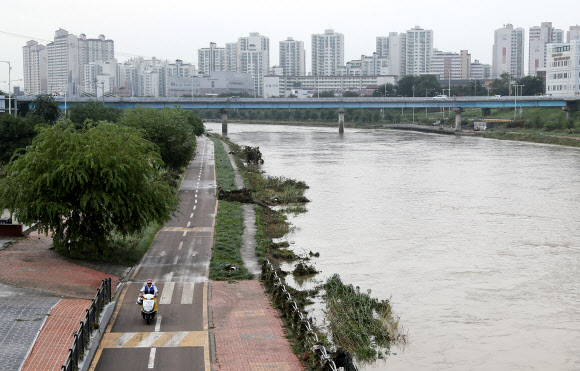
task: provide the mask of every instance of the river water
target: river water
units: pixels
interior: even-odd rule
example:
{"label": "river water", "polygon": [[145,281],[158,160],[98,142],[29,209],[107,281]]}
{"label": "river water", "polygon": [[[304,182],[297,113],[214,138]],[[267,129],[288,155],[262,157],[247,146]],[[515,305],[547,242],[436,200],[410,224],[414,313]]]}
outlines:
{"label": "river water", "polygon": [[[556,146],[396,131],[347,129],[343,137],[333,128],[229,124],[229,138],[241,145],[259,146],[265,158],[264,171],[269,174],[304,180],[310,187],[306,194],[311,201],[307,206],[308,212],[290,219],[296,229],[289,238],[297,252],[321,252],[314,265],[322,272],[318,280],[339,272],[343,281],[372,291],[373,296],[390,300],[409,336],[409,343],[382,362],[361,369],[372,370],[580,370],[580,150]],[[205,124],[214,132],[221,133],[221,124]]]}

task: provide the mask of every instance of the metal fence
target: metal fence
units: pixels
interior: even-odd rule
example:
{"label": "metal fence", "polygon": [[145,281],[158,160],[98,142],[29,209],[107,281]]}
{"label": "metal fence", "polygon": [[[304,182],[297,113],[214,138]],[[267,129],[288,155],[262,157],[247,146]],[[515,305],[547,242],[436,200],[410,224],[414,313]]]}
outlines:
{"label": "metal fence", "polygon": [[61,371],[74,371],[78,370],[79,361],[83,359],[85,351],[89,344],[92,331],[98,328],[98,322],[100,314],[106,304],[110,302],[112,297],[111,284],[111,278],[107,278],[101,282],[100,286],[97,290],[96,294],[89,307],[86,311],[86,314],[78,329],[73,336],[74,337],[72,346],[69,350],[69,354],[64,364],[61,369]]}

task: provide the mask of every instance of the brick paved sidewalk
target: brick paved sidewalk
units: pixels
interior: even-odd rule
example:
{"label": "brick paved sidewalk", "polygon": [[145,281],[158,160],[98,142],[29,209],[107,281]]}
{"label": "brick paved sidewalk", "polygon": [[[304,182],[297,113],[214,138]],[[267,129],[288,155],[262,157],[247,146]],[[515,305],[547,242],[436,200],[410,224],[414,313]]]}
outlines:
{"label": "brick paved sidewalk", "polygon": [[36,232],[31,232],[28,236],[17,241],[0,252],[0,282],[24,288],[40,290],[64,296],[89,299],[93,298],[102,280],[108,277],[112,276],[112,287],[115,288],[119,282],[119,278],[99,271],[78,265],[60,256],[49,249],[52,244],[52,239]]}
{"label": "brick paved sidewalk", "polygon": [[73,335],[78,329],[81,320],[84,318],[86,311],[90,304],[90,300],[78,299],[62,299],[51,311],[32,349],[21,370],[23,371],[42,370],[60,370],[68,355],[68,350],[71,346],[73,341]]}
{"label": "brick paved sidewalk", "polygon": [[262,283],[255,281],[240,281],[231,284],[223,281],[212,281],[210,308],[213,315],[213,323],[214,327],[211,331],[215,337],[216,356],[217,362],[212,364],[212,370],[259,371],[281,370],[286,371],[304,369],[298,358],[292,351],[291,344],[286,337],[286,332],[276,310],[271,305],[269,300],[265,295]]}

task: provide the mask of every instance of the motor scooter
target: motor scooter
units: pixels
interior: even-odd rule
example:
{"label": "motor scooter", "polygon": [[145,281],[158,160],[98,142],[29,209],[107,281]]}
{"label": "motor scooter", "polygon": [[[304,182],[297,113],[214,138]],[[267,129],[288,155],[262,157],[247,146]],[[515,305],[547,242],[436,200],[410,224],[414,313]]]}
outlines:
{"label": "motor scooter", "polygon": [[147,324],[150,324],[150,321],[154,319],[157,312],[157,300],[153,294],[145,294],[139,298],[139,303],[142,307],[141,311],[142,317],[146,320]]}

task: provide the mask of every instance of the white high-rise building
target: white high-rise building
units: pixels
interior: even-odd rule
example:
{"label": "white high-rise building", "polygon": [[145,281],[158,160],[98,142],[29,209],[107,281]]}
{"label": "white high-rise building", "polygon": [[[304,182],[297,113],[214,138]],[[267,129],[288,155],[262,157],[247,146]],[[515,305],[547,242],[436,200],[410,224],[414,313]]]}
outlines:
{"label": "white high-rise building", "polygon": [[388,45],[389,53],[388,62],[390,71],[390,74],[395,75],[399,77],[405,76],[406,72],[406,34],[404,33],[399,34],[396,32],[390,32],[388,37]]}
{"label": "white high-rise building", "polygon": [[258,33],[250,33],[250,37],[242,37],[238,39],[237,46],[237,72],[244,73],[251,73],[254,79],[255,93],[256,96],[263,96],[263,78],[269,73],[269,38],[261,35]]}
{"label": "white high-rise building", "polygon": [[425,30],[417,26],[415,28],[411,29],[406,32],[406,47],[405,74],[417,76],[431,72],[431,61],[433,50],[433,30]]}
{"label": "white high-rise building", "polygon": [[233,72],[239,72],[237,69],[237,42],[232,42],[230,43],[226,43],[225,47],[226,51],[226,71]]}
{"label": "white high-rise building", "polygon": [[575,25],[577,26],[570,26],[569,31],[567,31],[567,33],[566,42],[569,43],[572,41],[576,40],[580,40],[580,25]]}
{"label": "white high-rise building", "polygon": [[502,28],[494,31],[494,36],[492,70],[492,78],[498,78],[502,73],[508,73],[515,78],[521,78],[524,74],[524,48],[525,30],[521,28],[514,29],[513,24],[507,24]]}
{"label": "white high-rise building", "polygon": [[390,58],[389,41],[389,37],[387,36],[380,36],[376,37],[376,53],[382,58]]}
{"label": "white high-rise building", "polygon": [[115,60],[114,53],[114,41],[106,38],[102,34],[96,39],[87,39],[85,34],[80,34],[78,38],[79,55],[79,59],[80,77],[81,75],[79,91],[82,92],[93,92],[94,88],[90,86],[85,89],[85,79],[81,77],[84,75],[83,66],[95,62],[103,62]]}
{"label": "white high-rise building", "polygon": [[546,65],[546,45],[549,43],[562,43],[564,34],[563,30],[553,28],[551,22],[542,22],[540,26],[529,27],[529,61],[528,74],[533,76],[537,75],[538,70],[544,70]]}
{"label": "white high-rise building", "polygon": [[316,76],[330,76],[337,75],[338,66],[344,66],[344,35],[340,33],[336,33],[331,29],[327,29],[324,34],[312,34],[312,49],[311,53],[312,59],[312,74]]}
{"label": "white high-rise building", "polygon": [[46,46],[38,44],[39,43],[31,39],[23,48],[23,73],[24,93],[28,95],[36,95],[46,93],[48,88],[47,53]]}
{"label": "white high-rise building", "polygon": [[280,41],[279,56],[280,67],[283,67],[283,76],[302,76],[306,75],[305,66],[305,56],[304,41],[297,41],[290,37],[289,37],[284,41]]}
{"label": "white high-rise building", "polygon": [[78,44],[78,39],[75,35],[69,34],[65,29],[60,29],[55,32],[55,40],[47,45],[48,73],[48,91],[62,94],[66,93],[70,96],[79,94],[80,76],[79,51]]}
{"label": "white high-rise building", "polygon": [[211,42],[209,48],[203,48],[198,50],[198,61],[199,73],[207,76],[211,75],[211,72],[220,71],[226,71],[226,48],[218,48],[215,43]]}
{"label": "white high-rise building", "polygon": [[547,45],[546,85],[546,93],[554,95],[580,95],[580,40],[573,40],[569,43],[555,43]]}
{"label": "white high-rise building", "polygon": [[445,52],[434,49],[431,64],[431,73],[437,74],[440,80],[446,81],[449,80],[465,80],[470,78],[471,56],[467,50],[461,50],[460,53]]}

